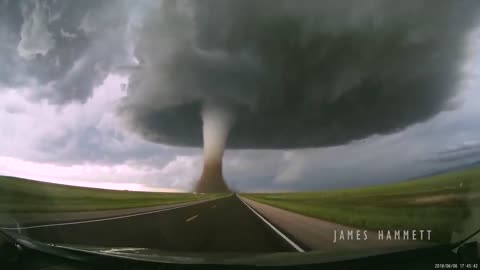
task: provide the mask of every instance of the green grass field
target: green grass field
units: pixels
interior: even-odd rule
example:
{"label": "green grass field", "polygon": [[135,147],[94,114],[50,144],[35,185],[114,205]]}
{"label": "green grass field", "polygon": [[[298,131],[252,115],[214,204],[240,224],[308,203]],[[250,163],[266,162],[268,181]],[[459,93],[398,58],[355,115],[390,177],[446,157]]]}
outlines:
{"label": "green grass field", "polygon": [[171,204],[213,198],[225,195],[226,194],[204,194],[182,193],[139,192],[127,191],[120,191],[90,188],[77,187],[47,183],[11,177],[0,176],[0,212],[57,212],[80,211],[87,211],[121,209]]}
{"label": "green grass field", "polygon": [[393,184],[380,185],[371,187],[321,192],[242,194],[241,195],[259,202],[302,214],[360,228],[371,229],[432,229],[434,240],[441,242],[449,241],[452,231],[456,231],[463,220],[468,218],[474,205],[478,211],[480,204],[480,168],[451,173]]}

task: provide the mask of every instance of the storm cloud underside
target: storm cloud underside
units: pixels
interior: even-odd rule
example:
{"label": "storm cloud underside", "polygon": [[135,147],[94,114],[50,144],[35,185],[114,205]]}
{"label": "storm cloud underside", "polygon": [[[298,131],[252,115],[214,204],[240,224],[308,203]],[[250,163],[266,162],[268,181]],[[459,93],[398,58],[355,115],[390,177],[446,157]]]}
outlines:
{"label": "storm cloud underside", "polygon": [[124,101],[122,112],[129,119],[134,129],[150,141],[181,146],[202,146],[202,108],[218,104],[227,109],[235,118],[227,142],[227,148],[266,148],[275,149],[317,147],[343,144],[375,134],[388,134],[425,120],[448,108],[450,100],[455,96],[465,37],[472,26],[480,4],[474,1],[303,1],[221,1],[165,1],[158,14],[147,17],[136,48],[136,56],[141,64],[131,76],[128,95]]}

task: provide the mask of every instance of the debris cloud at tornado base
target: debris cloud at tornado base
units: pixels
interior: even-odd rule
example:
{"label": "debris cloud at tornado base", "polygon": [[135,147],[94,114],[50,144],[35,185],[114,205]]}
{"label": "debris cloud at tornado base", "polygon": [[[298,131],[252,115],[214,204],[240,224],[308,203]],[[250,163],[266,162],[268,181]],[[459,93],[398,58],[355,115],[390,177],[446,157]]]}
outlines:
{"label": "debris cloud at tornado base", "polygon": [[[320,147],[344,144],[376,134],[389,134],[426,120],[447,109],[450,101],[457,94],[456,87],[459,81],[466,35],[476,26],[480,2],[476,1],[275,1],[264,0],[253,1],[164,1],[163,5],[146,17],[135,50],[140,64],[131,75],[127,96],[124,100],[121,112],[126,115],[132,128],[148,140],[164,144],[194,147],[205,145],[206,168],[211,156],[222,157],[223,151],[210,150],[210,144],[235,149],[280,149]],[[209,127],[219,128],[205,119],[204,105],[221,106],[213,110],[227,110],[234,118],[215,144],[208,139]]]}

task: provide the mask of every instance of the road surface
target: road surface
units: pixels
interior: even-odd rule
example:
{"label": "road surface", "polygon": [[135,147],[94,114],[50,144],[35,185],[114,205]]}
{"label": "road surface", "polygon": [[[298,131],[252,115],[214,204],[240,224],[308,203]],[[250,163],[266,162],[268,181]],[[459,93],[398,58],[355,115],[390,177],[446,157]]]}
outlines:
{"label": "road surface", "polygon": [[59,244],[75,244],[108,247],[133,247],[150,248],[175,252],[221,252],[262,253],[299,251],[270,225],[234,195],[227,197],[196,204],[163,211],[111,219],[99,219],[93,222],[85,222],[21,227],[19,231],[23,234],[37,240]]}
{"label": "road surface", "polygon": [[4,213],[0,212],[0,228],[5,227],[14,227],[16,226],[27,227],[45,224],[52,224],[97,219],[111,218],[155,212],[186,206],[192,205],[212,200],[215,199],[206,199],[202,200],[199,200],[174,204],[169,204],[145,207],[141,207],[124,209],[102,210],[92,211],[62,212],[44,212],[36,213],[38,212],[26,213],[19,212],[9,213]]}
{"label": "road surface", "polygon": [[119,247],[150,248],[169,252],[234,253],[261,253],[319,251],[339,253],[357,251],[367,249],[407,249],[422,246],[426,243],[411,241],[375,241],[373,235],[366,241],[341,241],[333,243],[333,230],[357,230],[353,228],[305,216],[263,204],[235,195],[226,197],[200,202],[193,202],[161,207],[153,209],[139,209],[137,213],[127,210],[121,216],[117,210],[114,217],[100,217],[93,215],[90,220],[59,222],[53,222],[46,224],[25,223],[25,220],[19,220],[10,230],[29,236],[33,239],[56,244],[74,244],[101,247]]}

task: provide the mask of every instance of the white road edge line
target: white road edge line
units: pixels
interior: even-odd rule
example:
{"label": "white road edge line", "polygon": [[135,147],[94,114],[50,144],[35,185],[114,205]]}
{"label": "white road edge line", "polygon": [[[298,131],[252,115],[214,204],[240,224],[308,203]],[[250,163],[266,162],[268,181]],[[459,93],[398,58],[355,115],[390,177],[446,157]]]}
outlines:
{"label": "white road edge line", "polygon": [[189,222],[194,219],[198,217],[200,215],[198,214],[195,215],[186,220],[186,222]]}
{"label": "white road edge line", "polygon": [[305,250],[300,247],[290,239],[281,232],[273,225],[264,218],[245,202],[239,197],[237,196],[238,199],[244,204],[255,214],[264,222],[270,227],[285,240],[293,247],[299,252],[305,252]]}
{"label": "white road edge line", "polygon": [[69,222],[49,224],[38,225],[21,227],[18,226],[14,228],[12,227],[0,227],[0,229],[5,230],[15,230],[40,228],[49,227],[59,226],[72,225],[88,223],[100,222],[112,220],[128,218],[138,216],[151,214],[160,212],[167,211],[190,206],[208,202],[219,199],[224,198],[224,197],[217,198],[208,200],[200,202],[194,202],[190,204],[186,205],[179,206],[150,211],[146,212],[132,214],[107,218],[95,219],[81,221],[73,222]]}

